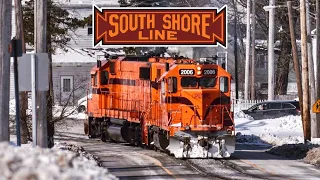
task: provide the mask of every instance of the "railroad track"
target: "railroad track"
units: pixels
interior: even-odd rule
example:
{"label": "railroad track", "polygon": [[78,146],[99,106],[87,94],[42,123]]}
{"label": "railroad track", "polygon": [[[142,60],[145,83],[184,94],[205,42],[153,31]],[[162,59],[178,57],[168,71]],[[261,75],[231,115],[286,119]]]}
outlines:
{"label": "railroad track", "polygon": [[84,148],[84,150],[97,157],[101,166],[106,168],[113,174],[121,179],[187,179],[222,179],[220,180],[231,179],[239,180],[248,179],[262,179],[260,178],[255,178],[244,173],[235,167],[232,167],[232,164],[228,164],[228,160],[206,159],[176,159],[164,152],[152,150],[145,147],[132,146],[124,143],[123,144],[108,142],[103,142],[98,139],[90,139],[82,133],[83,128],[81,123],[77,121],[70,121],[72,128],[66,129],[61,129],[56,133],[55,140],[76,144]]}

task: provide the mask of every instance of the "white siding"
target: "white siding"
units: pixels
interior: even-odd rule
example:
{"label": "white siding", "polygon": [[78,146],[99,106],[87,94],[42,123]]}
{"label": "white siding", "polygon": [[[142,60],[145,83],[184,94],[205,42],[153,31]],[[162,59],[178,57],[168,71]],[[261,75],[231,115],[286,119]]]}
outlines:
{"label": "white siding", "polygon": [[[87,27],[83,28],[79,28],[75,33],[73,36],[73,39],[67,44],[72,48],[76,49],[87,48],[92,48],[92,35],[88,35],[88,31]],[[87,8],[89,9],[82,9],[70,10],[70,14],[71,13],[79,19],[82,19],[91,15],[92,13],[92,8]]]}
{"label": "white siding", "polygon": [[[14,98],[15,98],[14,95],[14,78],[13,63],[12,61],[14,60],[11,58],[10,74],[10,100]],[[13,7],[12,16],[12,29],[11,38],[12,38],[16,35],[15,32],[16,34],[15,17],[15,12]]]}
{"label": "white siding", "polygon": [[13,63],[11,63],[10,70],[10,100],[15,98],[14,89],[14,74],[13,67]]}
{"label": "white siding", "polygon": [[[87,32],[87,28],[82,28],[78,30],[77,29],[76,35],[77,33],[77,37],[74,38],[76,42],[72,41],[72,39],[69,43],[69,46],[74,49],[88,48],[92,48],[92,35],[88,36]],[[92,13],[92,9],[79,9],[75,10],[71,10],[70,12],[79,18],[83,18],[88,16]],[[10,76],[10,99],[14,99],[14,79],[13,62],[12,64],[13,59],[11,59]],[[15,19],[15,12],[13,7],[12,16],[12,32],[11,37],[14,37],[16,32]],[[95,61],[95,59],[88,57],[88,61],[91,62]]]}

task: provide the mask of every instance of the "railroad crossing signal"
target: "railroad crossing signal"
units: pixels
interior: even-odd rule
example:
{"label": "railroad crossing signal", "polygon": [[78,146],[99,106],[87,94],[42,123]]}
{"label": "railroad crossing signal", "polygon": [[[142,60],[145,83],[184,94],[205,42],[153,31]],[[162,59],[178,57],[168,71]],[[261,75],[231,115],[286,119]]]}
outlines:
{"label": "railroad crossing signal", "polygon": [[320,113],[320,100],[318,100],[312,107],[312,112],[315,113]]}

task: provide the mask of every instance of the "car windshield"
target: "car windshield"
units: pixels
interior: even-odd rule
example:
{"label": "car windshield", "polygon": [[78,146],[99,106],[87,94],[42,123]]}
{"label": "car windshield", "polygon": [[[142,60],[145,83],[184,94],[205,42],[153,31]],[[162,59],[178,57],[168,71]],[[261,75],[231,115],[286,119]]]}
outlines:
{"label": "car windshield", "polygon": [[206,77],[199,78],[191,77],[185,77],[181,78],[181,86],[185,88],[187,87],[192,88],[198,87],[198,85],[203,88],[207,88],[214,87],[216,84],[216,78]]}
{"label": "car windshield", "polygon": [[256,110],[260,111],[263,110],[267,110],[267,104],[265,103],[261,104],[259,104],[255,105],[248,109],[250,111],[258,111]]}

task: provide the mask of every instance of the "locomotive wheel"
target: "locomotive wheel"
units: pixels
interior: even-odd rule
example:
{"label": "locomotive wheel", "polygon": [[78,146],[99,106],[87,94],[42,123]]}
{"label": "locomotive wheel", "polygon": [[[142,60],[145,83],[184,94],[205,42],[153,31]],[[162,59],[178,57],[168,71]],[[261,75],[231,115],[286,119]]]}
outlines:
{"label": "locomotive wheel", "polygon": [[148,127],[148,148],[152,150],[155,150],[154,141],[153,143],[154,139],[153,141],[153,135],[154,137],[152,127]]}
{"label": "locomotive wheel", "polygon": [[86,123],[84,123],[84,129],[85,135],[89,135],[89,125]]}
{"label": "locomotive wheel", "polygon": [[101,141],[106,142],[110,139],[108,135],[107,129],[108,127],[107,122],[103,121],[105,122],[102,122],[100,128],[101,126],[101,138],[100,136],[101,140]]}
{"label": "locomotive wheel", "polygon": [[141,135],[141,130],[140,126],[137,125],[135,128],[135,139],[134,137],[135,141],[135,145],[137,146],[141,146],[142,145],[141,140],[142,142]]}
{"label": "locomotive wheel", "polygon": [[93,123],[94,120],[93,117],[89,117],[88,120],[88,129],[89,133],[88,131],[88,136],[91,140],[91,138],[96,138],[95,125]]}

